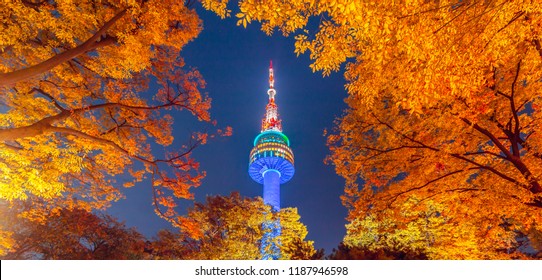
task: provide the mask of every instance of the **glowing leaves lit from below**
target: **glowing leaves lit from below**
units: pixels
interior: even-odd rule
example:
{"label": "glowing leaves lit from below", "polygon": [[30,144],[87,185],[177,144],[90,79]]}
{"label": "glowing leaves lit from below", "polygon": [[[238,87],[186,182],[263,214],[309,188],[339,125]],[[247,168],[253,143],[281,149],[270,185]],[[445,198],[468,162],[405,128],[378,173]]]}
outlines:
{"label": "glowing leaves lit from below", "polygon": [[[32,202],[32,207],[25,209],[25,216],[36,219],[51,210],[60,208],[103,209],[122,196],[117,179],[122,175],[124,186],[129,187],[150,178],[156,209],[159,214],[176,224],[175,198],[191,198],[190,188],[199,186],[205,174],[199,170],[199,164],[190,157],[192,150],[214,135],[196,134],[184,145],[160,157],[151,149],[151,145],[170,146],[173,142],[172,130],[173,118],[164,112],[168,110],[187,111],[200,121],[212,123],[209,113],[210,99],[201,91],[206,85],[199,72],[186,66],[180,54],[182,47],[195,38],[201,30],[201,22],[196,13],[178,1],[146,1],[139,3],[105,3],[97,4],[93,1],[79,1],[76,9],[71,9],[72,3],[42,1],[34,5],[16,2],[0,6],[2,14],[10,15],[2,33],[11,35],[0,37],[2,53],[0,101],[4,109],[0,115],[0,198],[16,203],[19,199]],[[146,94],[151,83],[157,91]],[[219,134],[232,134],[229,128]]]}

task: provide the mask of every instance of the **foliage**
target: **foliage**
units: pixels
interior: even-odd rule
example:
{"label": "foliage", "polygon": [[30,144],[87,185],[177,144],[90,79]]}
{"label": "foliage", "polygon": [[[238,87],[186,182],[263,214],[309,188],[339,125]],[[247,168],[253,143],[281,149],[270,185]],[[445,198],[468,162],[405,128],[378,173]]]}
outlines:
{"label": "foliage", "polygon": [[[123,196],[116,176],[123,173],[124,186],[129,187],[145,179],[151,179],[154,202],[158,214],[177,224],[174,198],[192,198],[189,188],[199,186],[205,173],[199,170],[199,164],[190,157],[193,148],[206,142],[210,136],[204,133],[194,134],[187,143],[174,151],[168,151],[161,159],[150,148],[154,145],[168,146],[174,141],[171,130],[174,119],[163,111],[172,109],[188,111],[200,121],[209,121],[210,99],[199,91],[206,85],[197,70],[187,68],[180,54],[182,47],[195,38],[202,29],[201,22],[196,13],[181,1],[171,0],[127,1],[41,1],[15,0],[0,3],[0,12],[3,23],[0,27],[0,154],[0,198],[12,202],[29,199],[33,204],[25,214],[28,218],[41,219],[51,210],[64,208],[103,209]],[[146,95],[150,84],[158,91]],[[227,129],[217,133],[230,134],[231,130]]]}
{"label": "foliage", "polygon": [[[311,69],[327,75],[345,63],[346,88],[349,94],[345,115],[337,121],[337,130],[327,136],[331,154],[328,160],[336,166],[337,173],[348,180],[343,201],[349,209],[350,229],[367,227],[376,212],[399,224],[404,218],[405,204],[412,198],[419,199],[422,206],[430,201],[445,208],[447,223],[474,224],[465,231],[465,243],[474,235],[484,258],[505,258],[500,250],[515,242],[513,235],[526,235],[530,232],[540,232],[542,221],[542,141],[538,135],[541,126],[542,28],[542,3],[538,1],[467,1],[447,0],[431,1],[419,0],[398,2],[388,1],[342,1],[338,0],[258,1],[239,1],[239,24],[262,21],[262,30],[269,34],[278,28],[284,35],[295,34],[295,52],[299,55],[308,51],[313,62]],[[462,258],[452,248],[442,249],[451,251],[451,256],[436,254],[439,258]],[[318,28],[314,31],[312,18],[319,18]],[[464,258],[478,258],[477,253]],[[511,224],[506,230],[501,224]],[[421,213],[426,210],[420,209],[413,213]]]}
{"label": "foliage", "polygon": [[18,217],[12,211],[1,221],[12,234],[13,244],[8,254],[2,258],[7,259],[97,259],[101,260],[110,259],[139,259],[147,257],[144,251],[145,242],[143,236],[133,229],[126,227],[111,216],[103,214],[94,214],[82,209],[62,209],[49,214],[40,222]]}
{"label": "foliage", "polygon": [[[476,236],[476,221],[463,221],[459,223],[442,205],[429,201],[422,202],[418,199],[410,197],[400,208],[401,213],[397,215],[388,212],[394,211],[388,209],[382,212],[370,212],[363,218],[357,218],[347,225],[347,234],[344,240],[345,245],[358,248],[363,248],[370,252],[396,252],[394,257],[438,259],[478,259],[511,258],[510,254],[515,235],[504,229],[499,239],[488,236]],[[509,255],[500,255],[499,252],[505,252]],[[484,249],[484,245],[490,247]]]}
{"label": "foliage", "polygon": [[[337,135],[330,135],[328,139],[332,154],[329,159],[336,167],[338,173],[348,179],[343,201],[350,209],[350,219],[356,219],[374,211],[382,211],[400,220],[402,212],[407,211],[403,204],[415,195],[422,201],[438,201],[459,224],[476,223],[477,236],[484,236],[479,242],[491,241],[496,243],[481,245],[489,250],[503,247],[498,240],[513,240],[499,225],[506,220],[514,225],[514,230],[523,232],[540,231],[541,210],[540,195],[538,191],[541,161],[534,151],[519,144],[518,140],[527,140],[536,147],[536,140],[525,136],[537,132],[528,124],[537,123],[538,115],[525,110],[517,117],[524,121],[517,133],[510,131],[491,115],[481,117],[476,124],[467,118],[459,118],[449,113],[446,107],[435,107],[422,116],[411,115],[394,106],[388,106],[384,101],[377,108],[366,110],[364,116],[353,110],[343,118]],[[509,119],[514,119],[512,112],[502,100],[496,100],[489,105],[502,115],[509,112]],[[468,101],[472,107],[476,107],[476,101]],[[537,97],[532,97],[532,104],[536,104]],[[499,120],[507,121],[504,116]]]}
{"label": "foliage", "polygon": [[[184,218],[183,225],[180,232],[174,233],[167,231],[161,231],[153,243],[154,252],[159,256],[169,256],[182,259],[239,259],[243,260],[252,259],[260,259],[260,241],[263,235],[263,229],[262,224],[267,220],[276,218],[270,211],[270,207],[264,204],[260,198],[243,198],[237,193],[233,193],[229,196],[208,196],[205,203],[195,203],[194,207],[190,209]],[[281,259],[310,259],[316,252],[313,246],[313,242],[304,240],[307,234],[307,229],[299,220],[296,208],[286,208],[281,210],[279,216],[282,230],[279,242],[281,250]]]}
{"label": "foliage", "polygon": [[332,253],[326,257],[326,259],[333,260],[426,260],[428,257],[418,252],[411,252],[404,248],[400,251],[396,251],[392,248],[384,247],[376,248],[360,247],[348,246],[341,242],[338,247],[333,249]]}
{"label": "foliage", "polygon": [[[277,28],[285,35],[296,34],[296,53],[300,54],[308,51],[314,62],[311,66],[314,71],[323,71],[324,75],[339,70],[341,64],[347,62],[345,76],[348,80],[347,89],[353,95],[360,95],[360,99],[369,104],[378,99],[382,92],[391,91],[398,96],[397,101],[405,100],[405,107],[418,111],[437,102],[446,96],[469,97],[488,84],[487,76],[491,76],[492,67],[513,66],[524,55],[530,58],[525,60],[527,70],[538,64],[541,52],[540,37],[542,4],[537,1],[470,1],[442,0],[434,1],[418,0],[396,3],[392,1],[352,1],[334,0],[260,1],[246,0],[239,2],[239,25],[256,21],[262,22],[262,30],[270,35]],[[319,18],[319,23],[314,35],[310,32],[315,25],[308,22],[312,18]]]}
{"label": "foliage", "polygon": [[13,233],[2,229],[1,231],[0,229],[0,257],[2,257],[9,253],[14,243],[15,242],[12,237]]}
{"label": "foliage", "polygon": [[17,213],[24,213],[23,208],[33,207],[27,203],[19,203],[15,206],[4,204],[1,209],[3,218],[0,222],[0,228],[10,233],[9,239],[0,239],[1,243],[12,242],[3,248],[2,259],[162,259],[166,260],[179,259],[260,259],[260,241],[264,231],[262,224],[265,220],[281,216],[282,236],[278,241],[282,252],[281,259],[313,259],[322,257],[323,251],[316,252],[311,241],[306,241],[307,229],[300,221],[296,209],[286,208],[279,215],[263,214],[271,208],[263,204],[260,198],[243,198],[236,192],[227,197],[217,196],[208,197],[206,203],[196,203],[184,218],[181,229],[177,232],[162,230],[151,240],[147,240],[133,228],[128,228],[109,215],[92,213],[82,209],[58,209],[45,215],[38,221],[22,217]]}
{"label": "foliage", "polygon": [[313,241],[309,241],[305,240],[308,233],[306,226],[300,222],[300,216],[297,212],[297,208],[282,208],[278,214],[278,219],[280,220],[281,228],[281,234],[278,241],[281,252],[281,259],[286,260],[307,260],[317,258],[318,253],[314,248]]}
{"label": "foliage", "polygon": [[455,217],[441,205],[431,201],[425,202],[415,198],[410,198],[401,208],[397,209],[401,214],[395,214],[389,209],[382,211],[369,211],[364,218],[360,215],[347,225],[347,233],[342,243],[326,259],[346,260],[365,259],[381,260],[386,259],[394,260],[401,259],[540,259],[542,255],[539,245],[541,232],[531,228],[526,234],[505,219],[494,228],[480,229],[476,227],[482,222],[476,219],[465,221]]}
{"label": "foliage", "polygon": [[281,248],[281,252],[283,256],[282,259],[295,260],[320,260],[324,259],[324,249],[315,250],[314,246],[312,241],[304,241],[298,237],[296,237],[289,243]]}

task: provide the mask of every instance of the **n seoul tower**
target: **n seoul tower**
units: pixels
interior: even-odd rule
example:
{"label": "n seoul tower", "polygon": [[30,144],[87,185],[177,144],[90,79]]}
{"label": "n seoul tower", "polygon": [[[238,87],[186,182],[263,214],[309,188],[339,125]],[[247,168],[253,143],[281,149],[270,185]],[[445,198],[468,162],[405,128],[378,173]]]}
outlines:
{"label": "n seoul tower", "polygon": [[[254,139],[254,147],[250,153],[249,164],[249,174],[253,180],[260,184],[263,184],[263,197],[264,203],[270,205],[273,211],[280,212],[280,185],[289,181],[293,176],[295,171],[294,166],[294,157],[288,137],[282,133],[282,127],[275,101],[276,90],[274,88],[274,78],[272,62],[270,62],[269,73],[269,88],[267,92],[269,99],[266,109],[266,113],[262,123],[261,133]],[[280,236],[280,221],[276,220],[263,225],[271,230],[262,237],[261,247],[262,259],[276,259],[280,258],[280,250],[272,240]]]}

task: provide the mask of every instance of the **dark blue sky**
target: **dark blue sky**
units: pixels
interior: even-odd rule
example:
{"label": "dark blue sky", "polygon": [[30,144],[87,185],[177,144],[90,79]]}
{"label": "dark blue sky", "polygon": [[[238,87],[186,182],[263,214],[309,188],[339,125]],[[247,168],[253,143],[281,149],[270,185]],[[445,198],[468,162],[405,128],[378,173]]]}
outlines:
{"label": "dark blue sky", "polygon": [[[308,239],[315,240],[315,248],[324,248],[328,254],[342,239],[345,233],[346,211],[339,199],[343,192],[344,180],[335,174],[333,166],[325,165],[323,161],[328,152],[322,130],[332,128],[334,119],[339,116],[346,106],[343,101],[346,95],[342,73],[334,73],[329,77],[323,78],[321,73],[312,73],[309,66],[308,54],[297,57],[294,53],[294,40],[291,36],[287,38],[278,33],[270,37],[259,30],[259,24],[251,24],[245,29],[236,25],[236,18],[222,19],[208,11],[198,10],[205,28],[197,39],[187,45],[182,54],[188,66],[196,67],[202,74],[207,83],[206,91],[212,99],[211,117],[218,121],[218,127],[232,126],[233,136],[210,141],[207,145],[198,147],[194,153],[195,159],[201,163],[201,169],[207,171],[207,176],[200,187],[194,190],[196,200],[201,201],[208,195],[226,195],[235,190],[246,196],[262,196],[262,186],[251,180],[248,174],[248,158],[254,138],[259,132],[267,101],[269,59],[274,61],[276,100],[283,126],[283,132],[289,137],[295,156],[296,172],[292,180],[281,187],[281,207],[297,207],[302,221],[309,229]],[[145,182],[125,191],[127,199],[114,203],[109,212],[149,237],[154,235],[160,228],[172,228],[167,222],[161,219],[153,212],[150,187]],[[189,132],[202,127],[185,113],[173,114],[175,118],[173,133],[176,138],[174,144],[166,149],[171,150],[182,144]],[[193,202],[184,200],[180,207],[186,209]]]}

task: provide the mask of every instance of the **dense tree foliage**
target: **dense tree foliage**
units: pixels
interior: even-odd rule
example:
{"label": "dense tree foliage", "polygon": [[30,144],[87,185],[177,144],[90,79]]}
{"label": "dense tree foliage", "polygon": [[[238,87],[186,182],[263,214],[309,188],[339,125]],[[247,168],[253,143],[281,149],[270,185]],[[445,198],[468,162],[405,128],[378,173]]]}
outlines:
{"label": "dense tree foliage", "polygon": [[[178,231],[162,230],[152,239],[147,240],[133,228],[128,228],[109,215],[92,213],[82,209],[57,209],[38,221],[26,219],[17,214],[25,211],[3,204],[2,211],[3,216],[0,227],[10,234],[10,246],[3,246],[0,256],[4,259],[244,259],[261,259],[260,249],[261,239],[266,229],[262,224],[272,219],[280,219],[283,234],[275,240],[281,249],[281,259],[313,259],[323,257],[323,252],[314,250],[312,241],[305,240],[307,228],[299,221],[300,217],[295,208],[285,208],[279,213],[271,214],[269,206],[264,205],[261,198],[245,198],[234,192],[230,196],[211,196],[203,203],[195,203],[185,216],[181,216],[182,225]],[[18,203],[18,207],[30,207],[32,206]]]}
{"label": "dense tree foliage", "polygon": [[[25,211],[27,217],[38,219],[52,210],[62,208],[103,209],[123,196],[117,174],[123,174],[124,187],[130,187],[146,178],[152,180],[153,198],[158,214],[177,224],[174,198],[192,198],[189,188],[198,186],[206,173],[199,170],[199,164],[190,157],[193,148],[206,142],[208,134],[198,133],[187,137],[187,143],[167,152],[161,157],[151,151],[151,145],[169,146],[173,141],[171,127],[174,119],[165,110],[184,110],[194,115],[199,120],[209,122],[210,99],[200,91],[206,85],[198,71],[186,67],[180,52],[185,45],[196,37],[202,29],[201,22],[194,10],[186,6],[183,1],[139,1],[135,0],[117,1],[43,1],[18,0],[3,2],[0,6],[2,24],[0,28],[0,159],[0,198],[7,201],[30,200],[34,205]],[[156,91],[147,93],[150,83]],[[229,134],[229,130],[218,133]]]}
{"label": "dense tree foliage", "polygon": [[443,205],[429,200],[425,201],[412,197],[397,209],[401,210],[400,214],[392,213],[395,209],[387,209],[382,212],[371,212],[363,218],[359,217],[354,219],[347,226],[347,234],[344,240],[346,246],[364,250],[368,252],[386,252],[389,257],[398,258],[456,259],[497,259],[520,258],[535,256],[536,252],[532,250],[527,254],[525,245],[519,238],[518,232],[506,224],[505,220],[494,229],[480,230],[476,228],[481,222],[476,219],[463,221],[457,218],[457,213],[450,212]]}
{"label": "dense tree foliage", "polygon": [[[334,0],[260,1],[239,1],[238,24],[246,25],[252,21],[262,22],[262,30],[269,35],[277,29],[287,36],[294,33],[296,39],[295,50],[299,55],[308,51],[313,62],[311,68],[326,75],[345,64],[346,88],[349,94],[345,115],[337,121],[337,127],[328,137],[331,154],[328,160],[336,166],[337,173],[347,179],[343,202],[349,209],[349,230],[345,241],[351,245],[361,243],[373,219],[377,216],[380,230],[384,230],[388,221],[405,229],[418,223],[416,217],[406,221],[404,212],[425,213],[429,204],[440,205],[437,213],[445,226],[462,225],[462,232],[454,235],[451,227],[448,237],[456,240],[441,248],[441,252],[449,251],[451,255],[427,253],[427,257],[446,258],[504,258],[517,256],[512,254],[500,255],[501,249],[518,242],[518,236],[528,236],[533,244],[537,243],[534,233],[542,231],[542,143],[539,135],[541,126],[542,30],[542,3],[538,1],[496,1],[419,0],[398,2],[388,1],[346,1]],[[454,255],[456,243],[469,248],[470,241],[476,242],[477,249],[466,255]],[[388,229],[388,233],[401,240],[402,233]],[[414,197],[418,202],[414,206],[408,206]]]}
{"label": "dense tree foliage", "polygon": [[1,259],[115,259],[139,259],[146,258],[150,255],[145,252],[145,238],[134,229],[128,228],[111,216],[103,214],[94,214],[82,209],[60,209],[47,215],[40,221],[32,221],[25,218],[18,217],[12,209],[3,211],[2,225],[11,232],[12,246]]}
{"label": "dense tree foliage", "polygon": [[325,259],[332,260],[426,260],[427,256],[424,255],[419,252],[414,252],[408,251],[408,248],[403,248],[398,251],[394,251],[394,248],[391,248],[383,246],[379,248],[369,248],[365,246],[358,247],[345,245],[342,241]]}
{"label": "dense tree foliage", "polygon": [[195,203],[194,207],[190,209],[184,218],[183,225],[178,233],[173,233],[169,231],[161,231],[153,243],[157,255],[181,259],[208,259],[212,260],[223,259],[261,259],[260,245],[263,234],[266,229],[262,226],[264,222],[280,218],[281,230],[281,235],[276,241],[281,249],[281,259],[311,259],[316,253],[312,241],[306,241],[307,228],[299,221],[300,217],[295,208],[287,208],[281,209],[280,213],[271,213],[270,206],[264,204],[260,198],[244,198],[237,193],[233,193],[229,196],[208,196],[205,203]]}

